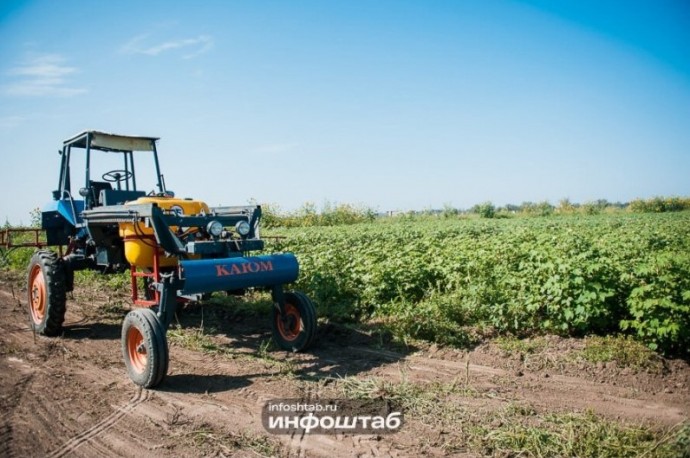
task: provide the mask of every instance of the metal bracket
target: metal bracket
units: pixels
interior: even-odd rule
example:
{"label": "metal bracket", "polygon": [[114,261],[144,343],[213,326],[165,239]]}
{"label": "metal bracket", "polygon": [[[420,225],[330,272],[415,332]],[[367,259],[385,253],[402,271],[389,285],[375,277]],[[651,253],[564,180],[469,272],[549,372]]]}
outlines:
{"label": "metal bracket", "polygon": [[171,276],[162,278],[160,283],[156,283],[156,287],[160,292],[160,301],[157,315],[166,332],[173,319],[176,311],[177,303],[177,293],[178,285],[174,278]]}
{"label": "metal bracket", "polygon": [[280,284],[271,286],[273,304],[276,310],[280,316],[283,316],[283,309],[285,304],[285,300],[283,288],[283,284]]}

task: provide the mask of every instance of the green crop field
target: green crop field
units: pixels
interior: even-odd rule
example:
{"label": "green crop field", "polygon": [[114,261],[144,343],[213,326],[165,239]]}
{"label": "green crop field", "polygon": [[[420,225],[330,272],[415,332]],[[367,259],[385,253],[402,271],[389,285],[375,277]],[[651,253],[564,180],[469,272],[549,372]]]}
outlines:
{"label": "green crop field", "polygon": [[320,315],[340,320],[381,319],[400,339],[417,338],[453,345],[463,345],[486,333],[525,336],[543,333],[570,335],[626,333],[633,335],[653,349],[669,354],[683,354],[690,346],[690,211],[657,214],[615,213],[609,214],[497,219],[445,218],[387,218],[368,223],[323,227],[275,228],[273,232],[287,237],[274,248],[294,251],[300,260],[301,272],[298,287],[309,293],[319,303]]}
{"label": "green crop field", "polygon": [[[271,220],[270,234],[285,237],[268,245],[267,251],[293,251],[300,260],[300,276],[296,288],[306,291],[317,303],[319,316],[336,321],[363,322],[374,321],[390,331],[397,340],[421,339],[460,347],[497,334],[525,337],[548,333],[566,336],[628,334],[664,355],[687,356],[690,345],[690,211],[655,213],[616,212],[588,215],[580,213],[539,217],[482,218],[427,216],[375,218],[370,212],[346,211],[350,219],[337,218],[327,226],[319,225],[318,214],[285,219],[290,227],[281,227],[281,220]],[[2,263],[24,270],[33,249],[19,249],[2,255]],[[112,280],[127,285],[124,275]]]}

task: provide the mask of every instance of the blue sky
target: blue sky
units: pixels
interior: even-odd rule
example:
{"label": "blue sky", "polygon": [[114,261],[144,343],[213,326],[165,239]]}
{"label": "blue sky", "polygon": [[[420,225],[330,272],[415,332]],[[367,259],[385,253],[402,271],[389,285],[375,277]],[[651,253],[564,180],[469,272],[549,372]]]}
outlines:
{"label": "blue sky", "polygon": [[168,186],[180,196],[200,198],[212,205],[246,204],[251,198],[292,210],[308,201],[365,204],[381,211],[438,208],[446,203],[463,209],[490,199],[497,205],[567,198],[577,203],[601,198],[617,202],[660,195],[690,195],[690,2],[676,1],[311,1],[98,2],[76,1],[0,1],[0,177],[5,192],[0,200],[0,218],[27,223],[30,209],[44,205],[57,183],[59,149],[63,139],[85,129],[162,137],[159,146],[161,164]]}

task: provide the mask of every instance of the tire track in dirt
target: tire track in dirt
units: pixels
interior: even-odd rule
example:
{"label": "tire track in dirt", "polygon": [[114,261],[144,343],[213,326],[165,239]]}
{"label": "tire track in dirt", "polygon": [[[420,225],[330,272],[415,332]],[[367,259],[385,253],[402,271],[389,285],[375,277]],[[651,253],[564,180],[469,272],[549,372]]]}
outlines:
{"label": "tire track in dirt", "polygon": [[[662,402],[650,397],[646,398],[630,398],[630,388],[609,385],[567,375],[554,374],[547,377],[539,373],[526,373],[519,377],[514,376],[513,372],[498,368],[469,363],[465,360],[438,359],[422,356],[413,355],[406,357],[407,367],[410,371],[426,374],[416,378],[428,381],[436,374],[467,380],[470,385],[491,391],[494,398],[498,392],[508,401],[527,401],[538,407],[549,407],[558,404],[561,409],[571,411],[575,409],[584,411],[590,409],[598,413],[612,417],[620,416],[650,421],[661,421],[670,426],[686,420],[690,414],[689,408]],[[372,354],[395,361],[401,359],[401,355],[388,351],[363,348],[357,348],[357,351]],[[389,378],[400,377],[400,369],[390,366],[381,372]],[[503,385],[500,379],[511,381],[508,385]]]}
{"label": "tire track in dirt", "polygon": [[8,402],[3,407],[4,413],[0,419],[0,456],[13,457],[11,446],[13,432],[12,419],[15,409],[19,404],[24,396],[33,378],[33,374],[27,374],[19,379],[15,384],[11,394],[7,397]]}
{"label": "tire track in dirt", "polygon": [[11,422],[7,417],[11,417],[11,415],[5,415],[0,422],[0,456],[11,457],[14,455],[11,452],[12,429]]}
{"label": "tire track in dirt", "polygon": [[[12,444],[14,429],[12,426],[12,420],[15,410],[21,403],[34,377],[34,373],[30,372],[20,377],[18,381],[14,384],[11,391],[5,398],[8,401],[2,403],[3,416],[0,419],[0,456],[4,456],[11,457],[16,455],[12,449]],[[34,334],[30,331],[29,326],[5,322],[3,334],[7,338],[15,334]],[[23,310],[24,306],[16,294],[13,285],[10,285],[11,293],[0,288],[0,294],[8,299],[15,309]],[[7,373],[12,369],[6,367],[2,370]],[[10,361],[14,358],[7,358]]]}
{"label": "tire track in dirt", "polygon": [[282,435],[270,435],[264,430],[261,418],[261,411],[266,402],[280,398],[293,398],[300,397],[293,384],[278,377],[278,383],[265,380],[266,375],[270,380],[275,374],[275,368],[263,366],[261,361],[246,361],[239,368],[236,362],[214,357],[212,361],[194,358],[194,352],[179,347],[175,349],[178,360],[178,370],[183,368],[183,372],[200,373],[212,366],[216,375],[230,374],[234,377],[246,378],[247,385],[234,389],[221,389],[211,395],[211,399],[202,399],[178,392],[158,391],[155,395],[172,406],[182,409],[193,418],[211,423],[218,422],[235,431],[250,431],[258,435],[264,435],[282,443],[287,449],[289,456],[303,457],[338,456],[399,456],[392,442],[382,441],[379,436],[359,435],[312,435],[304,434]]}
{"label": "tire track in dirt", "polygon": [[47,456],[49,458],[59,458],[73,453],[79,446],[111,428],[140,404],[146,401],[150,398],[150,391],[139,388],[133,398],[127,403],[119,408],[114,412],[96,424],[73,437],[66,442]]}

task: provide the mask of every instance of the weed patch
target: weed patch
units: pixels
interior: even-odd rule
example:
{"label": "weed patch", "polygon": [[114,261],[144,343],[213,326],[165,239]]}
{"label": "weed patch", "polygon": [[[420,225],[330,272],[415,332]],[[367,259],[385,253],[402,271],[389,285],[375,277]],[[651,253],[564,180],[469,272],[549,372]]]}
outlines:
{"label": "weed patch", "polygon": [[656,372],[660,372],[663,366],[661,360],[657,354],[639,342],[634,340],[629,336],[593,336],[585,339],[585,348],[579,352],[579,356],[585,360],[593,363],[606,362],[615,362],[621,367],[629,367],[636,370],[649,369]]}

